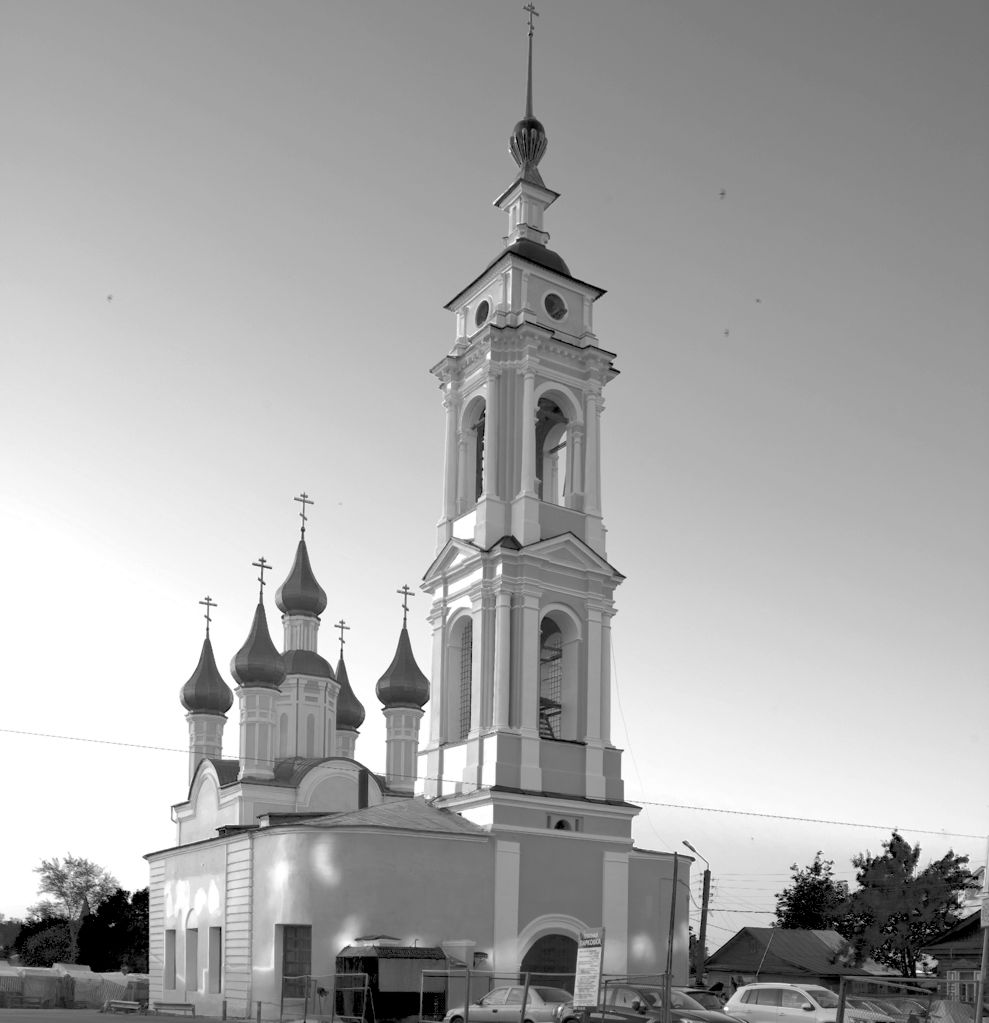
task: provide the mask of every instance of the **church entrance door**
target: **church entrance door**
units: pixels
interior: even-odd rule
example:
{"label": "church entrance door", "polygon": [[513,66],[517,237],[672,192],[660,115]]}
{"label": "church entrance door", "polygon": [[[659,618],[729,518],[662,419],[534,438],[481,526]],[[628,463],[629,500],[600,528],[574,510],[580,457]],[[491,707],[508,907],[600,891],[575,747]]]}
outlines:
{"label": "church entrance door", "polygon": [[564,988],[573,992],[578,947],[576,940],[568,935],[560,934],[547,934],[538,939],[525,954],[520,967],[521,973],[530,973],[530,984],[541,984]]}

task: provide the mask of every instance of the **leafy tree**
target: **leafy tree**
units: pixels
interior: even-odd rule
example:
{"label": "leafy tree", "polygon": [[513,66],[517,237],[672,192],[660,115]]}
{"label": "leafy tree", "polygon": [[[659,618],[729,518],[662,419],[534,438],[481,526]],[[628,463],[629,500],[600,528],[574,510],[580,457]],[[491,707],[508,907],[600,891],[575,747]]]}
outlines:
{"label": "leafy tree", "polygon": [[63,861],[56,857],[50,860],[42,860],[41,866],[34,869],[41,877],[38,889],[39,893],[53,896],[54,900],[44,900],[29,908],[29,915],[37,919],[59,916],[69,920],[80,920],[85,908],[93,909],[120,888],[116,879],[103,868],[88,859],[67,854]]}
{"label": "leafy tree", "polygon": [[23,965],[27,966],[50,967],[56,962],[70,962],[72,951],[72,936],[69,923],[66,919],[59,917],[50,917],[26,922],[21,928],[13,944],[13,950]]}
{"label": "leafy tree", "polygon": [[4,959],[9,958],[13,951],[13,947],[17,937],[25,921],[18,919],[8,919],[0,912],[0,959]]}
{"label": "leafy tree", "polygon": [[847,886],[833,878],[834,861],[822,859],[822,852],[818,849],[813,863],[801,869],[795,863],[791,865],[792,884],[781,892],[776,894],[776,926],[791,929],[828,929],[834,927],[843,914],[843,907],[847,897]]}
{"label": "leafy tree", "polygon": [[124,969],[130,972],[146,973],[148,969],[148,888],[130,894],[121,888],[102,902],[94,913],[83,920],[78,934],[79,962],[87,964],[97,973]]}
{"label": "leafy tree", "polygon": [[895,830],[890,839],[883,843],[883,854],[860,853],[851,860],[857,871],[857,887],[846,903],[847,915],[841,930],[853,945],[859,958],[870,956],[878,962],[898,970],[905,977],[916,977],[920,948],[957,921],[963,893],[975,884],[972,872],[967,867],[968,857],[955,855],[951,850],[940,859],[919,870],[920,846],[912,846]]}

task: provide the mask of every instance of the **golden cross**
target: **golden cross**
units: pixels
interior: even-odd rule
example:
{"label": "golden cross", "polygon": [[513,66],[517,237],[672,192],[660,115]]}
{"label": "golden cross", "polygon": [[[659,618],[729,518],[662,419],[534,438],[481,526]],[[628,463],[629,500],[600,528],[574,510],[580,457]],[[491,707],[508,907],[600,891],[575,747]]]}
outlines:
{"label": "golden cross", "polygon": [[343,649],[345,642],[344,631],[350,631],[350,627],[346,625],[345,620],[341,618],[341,620],[333,626],[335,628],[339,630],[340,634],[340,657],[343,658]]}
{"label": "golden cross", "polygon": [[252,567],[258,567],[260,571],[258,580],[260,584],[259,597],[259,601],[263,599],[263,588],[265,584],[264,577],[264,571],[269,569],[272,567],[262,555],[256,562],[252,563]]}
{"label": "golden cross", "polygon": [[399,595],[403,595],[403,628],[407,627],[408,597],[414,595],[414,591],[405,584],[400,590],[396,591]]}
{"label": "golden cross", "polygon": [[523,6],[523,10],[527,11],[529,15],[529,37],[533,35],[534,24],[533,19],[534,16],[539,16],[539,12],[535,8],[531,0],[527,5]]}
{"label": "golden cross", "polygon": [[314,501],[310,499],[308,493],[302,492],[300,496],[295,497],[293,500],[302,504],[302,511],[299,513],[302,520],[301,536],[304,540],[305,530],[307,518],[306,513],[306,509],[307,505],[313,505]]}
{"label": "golden cross", "polygon": [[199,604],[206,607],[206,612],[204,616],[206,620],[206,637],[209,638],[209,631],[211,619],[210,613],[211,609],[218,606],[211,598],[208,594],[204,600],[199,601]]}

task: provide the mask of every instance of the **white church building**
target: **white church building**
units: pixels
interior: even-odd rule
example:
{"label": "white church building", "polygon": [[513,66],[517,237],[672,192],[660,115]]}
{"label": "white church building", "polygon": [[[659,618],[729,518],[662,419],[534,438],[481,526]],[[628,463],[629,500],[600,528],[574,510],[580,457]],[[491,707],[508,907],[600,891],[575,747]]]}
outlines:
{"label": "white church building", "polygon": [[[173,807],[175,846],[149,854],[151,999],[194,1003],[200,1014],[254,1015],[259,1001],[265,1018],[277,1017],[283,976],[334,974],[337,955],[364,935],[390,935],[409,945],[440,947],[454,960],[499,973],[573,971],[580,931],[605,927],[604,971],[614,975],[659,975],[666,971],[671,914],[674,907],[673,971],[679,983],[687,980],[689,857],[681,857],[674,893],[674,855],[636,848],[630,828],[639,808],[624,799],[620,751],[611,742],[610,632],[620,574],[608,561],[602,517],[600,424],[603,387],[615,376],[614,357],[593,334],[593,309],[603,290],[576,277],[548,243],[543,214],[557,198],[537,170],[546,146],[546,133],[531,111],[531,28],[526,112],[509,139],[519,173],[495,203],[507,217],[506,247],[448,303],[456,328],[453,347],[431,370],[441,383],[446,420],[444,501],[436,550],[424,576],[433,641],[429,678],[416,665],[404,621],[395,655],[376,687],[387,729],[384,776],[363,767],[355,744],[366,710],[349,682],[342,655],[334,668],[318,651],[318,631],[327,600],[310,562],[303,526],[292,569],[275,596],[284,629],[281,652],[269,636],[263,588],[247,640],[231,661],[234,692],[217,669],[208,629],[197,668],[180,693],[189,726],[188,795]],[[224,725],[236,698],[240,756],[223,756]],[[431,709],[428,735],[419,736],[426,702]]]}

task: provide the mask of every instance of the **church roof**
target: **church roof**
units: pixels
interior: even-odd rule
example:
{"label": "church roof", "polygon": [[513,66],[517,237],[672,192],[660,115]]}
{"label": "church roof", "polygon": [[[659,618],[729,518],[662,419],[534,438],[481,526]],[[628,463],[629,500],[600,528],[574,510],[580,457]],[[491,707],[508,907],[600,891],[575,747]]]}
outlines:
{"label": "church roof", "polygon": [[343,656],[341,653],[336,670],[336,680],[340,687],[337,702],[337,729],[357,731],[365,718],[365,709],[355,694],[350,684]]}
{"label": "church roof", "polygon": [[366,808],[333,814],[308,822],[306,826],[334,829],[357,828],[376,828],[450,834],[489,835],[487,830],[469,821],[452,811],[434,806],[422,797],[416,797],[409,799],[397,799]]}
{"label": "church roof", "polygon": [[210,639],[208,633],[203,644],[200,658],[195,670],[180,691],[180,701],[189,713],[201,713],[223,715],[229,710],[233,702],[233,693],[222,678],[216,665]]}
{"label": "church roof", "polygon": [[297,649],[286,651],[283,657],[286,675],[305,675],[334,680],[336,676],[329,662],[317,653],[313,651]]}
{"label": "church roof", "polygon": [[291,571],[276,593],[276,605],[284,614],[299,614],[318,616],[325,610],[327,603],[326,594],[316,579],[311,566],[305,539],[300,539]]}
{"label": "church roof", "polygon": [[263,603],[259,600],[248,636],[243,645],[231,661],[231,673],[241,687],[258,687],[277,688],[284,679],[286,671],[282,656],[275,647],[270,636]]}
{"label": "church roof", "polygon": [[421,709],[429,699],[429,682],[416,663],[409,638],[407,628],[403,625],[393,660],[376,685],[376,694],[385,708],[412,707]]}

